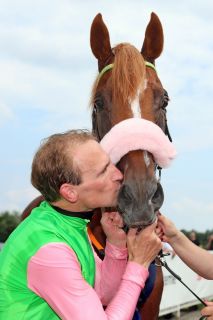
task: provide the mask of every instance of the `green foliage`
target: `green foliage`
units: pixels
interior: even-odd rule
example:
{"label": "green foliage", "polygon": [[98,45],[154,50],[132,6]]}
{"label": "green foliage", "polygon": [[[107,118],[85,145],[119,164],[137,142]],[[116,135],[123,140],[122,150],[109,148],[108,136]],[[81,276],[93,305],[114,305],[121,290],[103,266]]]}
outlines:
{"label": "green foliage", "polygon": [[5,242],[7,238],[8,238],[10,234],[17,226],[20,222],[20,216],[18,212],[10,212],[7,211],[0,213],[0,242]]}
{"label": "green foliage", "polygon": [[189,231],[185,230],[181,230],[188,238],[189,236],[189,234],[193,231],[195,231],[197,240],[200,242],[201,247],[206,248],[207,242],[208,242],[208,238],[210,234],[213,234],[213,228],[212,230],[208,230],[204,232],[199,232],[195,230],[191,230]]}

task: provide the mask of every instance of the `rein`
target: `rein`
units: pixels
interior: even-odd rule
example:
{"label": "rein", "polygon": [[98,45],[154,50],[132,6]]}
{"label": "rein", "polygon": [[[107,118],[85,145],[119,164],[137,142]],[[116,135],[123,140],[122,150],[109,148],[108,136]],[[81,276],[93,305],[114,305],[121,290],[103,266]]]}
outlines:
{"label": "rein", "polygon": [[[100,72],[97,79],[97,83],[98,83],[104,74],[109,71],[113,69],[114,65],[114,63],[112,63],[107,65],[100,71]],[[172,140],[168,127],[166,115],[165,116],[165,128],[164,132],[165,134],[172,143]],[[159,183],[161,179],[161,175],[162,169],[159,165],[155,164],[155,175],[157,170],[158,172],[158,179],[157,177],[158,183]],[[156,68],[154,64],[148,61],[145,61],[145,66],[152,69],[153,70],[157,73],[157,72]],[[96,122],[96,112],[93,112],[93,116],[92,114],[93,120],[93,127]],[[127,233],[129,228],[126,226],[123,227],[123,228],[126,233]],[[162,106],[161,108],[166,114],[166,106]],[[168,94],[167,93],[165,89],[164,91],[164,95],[166,95],[168,99]],[[98,133],[98,128],[97,126],[97,131],[100,139],[99,131]],[[139,230],[138,231],[142,229],[142,227],[137,229]]]}
{"label": "rein", "polygon": [[87,229],[88,235],[93,247],[97,253],[99,257],[103,260],[105,255],[105,251],[103,246],[101,244],[97,239],[91,229],[89,225],[87,225]]}
{"label": "rein", "polygon": [[[181,277],[174,272],[168,265],[164,257],[170,255],[170,253],[164,254],[163,255],[162,249],[157,257],[158,262],[159,260],[159,264],[155,263],[157,265],[155,266],[161,267],[163,266],[171,275],[185,286],[196,298],[198,300],[205,306],[207,306],[207,305],[204,300],[203,300],[191,289],[182,281]],[[207,319],[206,317],[202,317],[198,320],[203,320]]]}

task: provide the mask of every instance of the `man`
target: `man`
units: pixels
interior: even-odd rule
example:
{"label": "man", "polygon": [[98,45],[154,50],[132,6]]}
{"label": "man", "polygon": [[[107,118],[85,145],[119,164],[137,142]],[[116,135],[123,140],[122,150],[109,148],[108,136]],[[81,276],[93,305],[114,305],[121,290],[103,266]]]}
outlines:
{"label": "man", "polygon": [[[148,267],[161,248],[161,242],[155,233],[155,223],[138,234],[136,230],[130,229],[127,237],[122,229],[122,219],[117,212],[110,213],[105,212],[102,217],[102,225],[107,238],[105,253],[105,258],[103,262],[96,256],[88,239],[87,230],[88,219],[94,208],[116,206],[118,194],[123,177],[120,171],[114,166],[93,136],[88,131],[74,130],[66,133],[53,135],[43,143],[35,155],[32,165],[31,181],[34,187],[38,189],[46,201],[32,211],[31,215],[13,232],[0,255],[0,319],[59,319],[92,320],[111,319],[128,320],[132,318],[139,295],[148,276]],[[107,305],[107,309],[103,310],[102,304]]]}
{"label": "man", "polygon": [[[158,228],[157,232],[160,237],[164,241],[168,242],[173,248],[175,252],[190,268],[203,277],[210,280],[213,280],[213,255],[208,252],[195,244],[189,239],[180,231],[178,230],[172,222],[163,215],[159,215],[158,222]],[[206,301],[207,306],[200,311],[203,316],[208,316],[208,320],[213,320],[213,302]]]}

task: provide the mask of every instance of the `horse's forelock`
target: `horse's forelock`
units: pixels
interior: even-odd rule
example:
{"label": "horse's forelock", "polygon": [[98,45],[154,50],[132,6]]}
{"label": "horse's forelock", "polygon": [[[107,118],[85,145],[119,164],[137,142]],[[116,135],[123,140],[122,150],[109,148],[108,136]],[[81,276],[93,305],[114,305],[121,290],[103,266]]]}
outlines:
{"label": "horse's forelock", "polygon": [[[144,85],[145,75],[145,63],[143,58],[141,54],[135,47],[130,44],[126,43],[122,43],[113,48],[113,51],[115,56],[114,65],[112,69],[112,87],[113,99],[115,102],[118,101],[123,104],[127,101],[134,99],[140,86],[142,89]],[[93,84],[90,102],[90,105],[93,106],[98,84],[100,79],[98,75]]]}
{"label": "horse's forelock", "polygon": [[121,103],[125,103],[125,102],[130,100],[132,101],[135,97],[140,86],[143,87],[144,83],[145,75],[145,65],[144,60],[140,52],[133,46],[127,43],[123,43],[116,46],[113,50],[115,55],[114,66],[112,72],[112,85],[113,99],[115,102],[119,100]]}

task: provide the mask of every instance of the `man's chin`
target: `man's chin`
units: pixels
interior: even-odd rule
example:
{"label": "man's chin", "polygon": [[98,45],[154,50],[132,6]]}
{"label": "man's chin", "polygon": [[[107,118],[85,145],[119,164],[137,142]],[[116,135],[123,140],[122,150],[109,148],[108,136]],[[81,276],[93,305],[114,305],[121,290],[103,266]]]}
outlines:
{"label": "man's chin", "polygon": [[113,211],[117,211],[117,203],[118,205],[117,201],[113,201],[115,202],[109,202],[109,204],[105,206],[105,207],[113,209]]}
{"label": "man's chin", "polygon": [[118,203],[117,199],[117,195],[114,199],[110,199],[108,200],[110,201],[106,201],[109,199],[104,199],[105,200],[104,202],[106,203],[102,203],[101,207],[108,208],[115,208],[113,209],[117,208]]}

